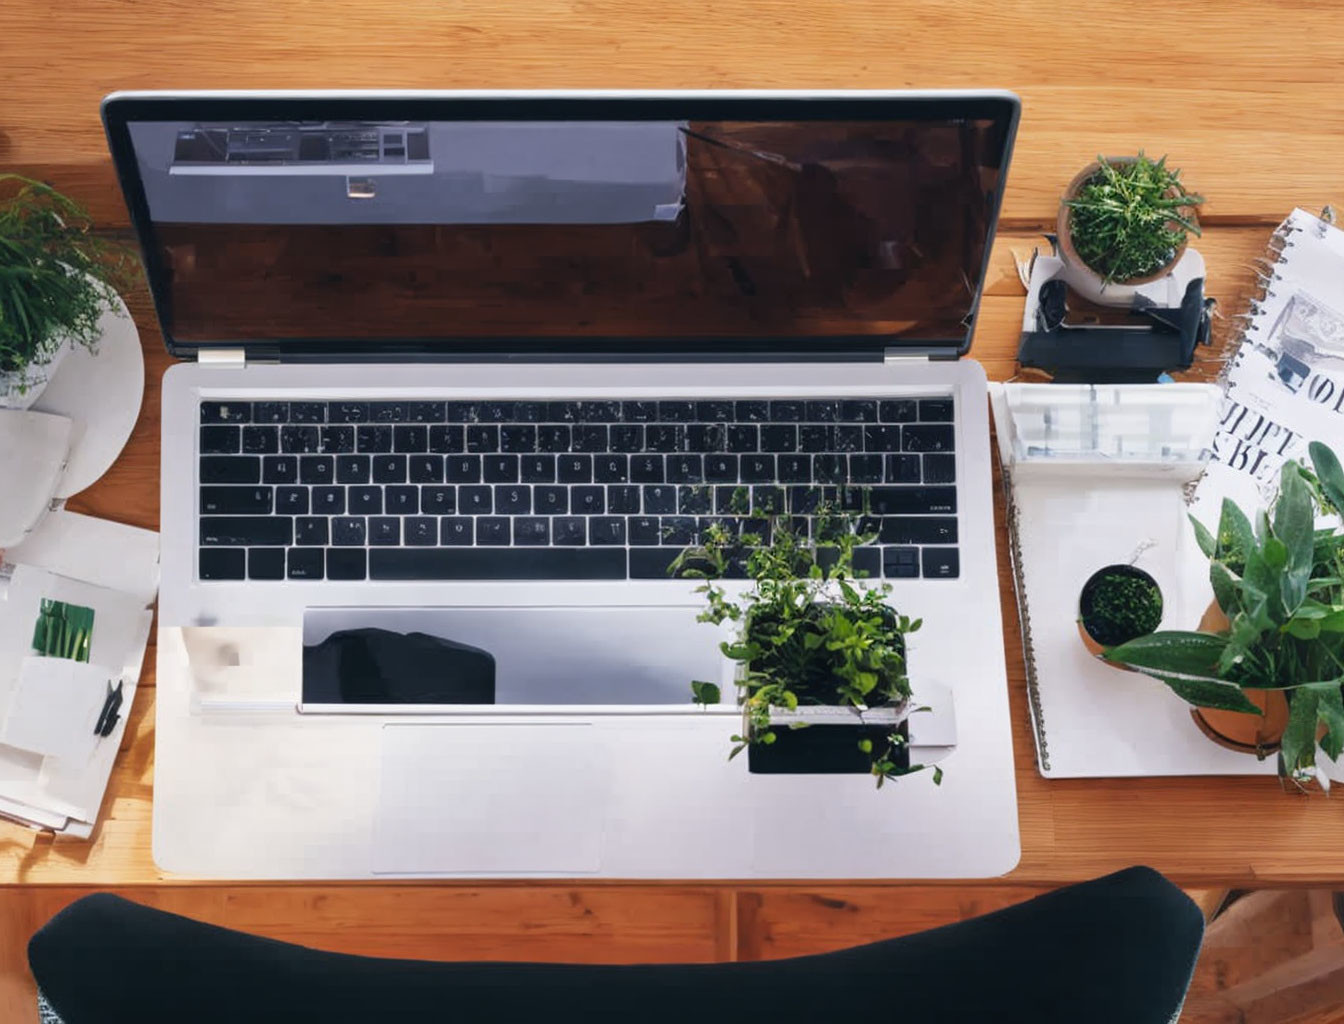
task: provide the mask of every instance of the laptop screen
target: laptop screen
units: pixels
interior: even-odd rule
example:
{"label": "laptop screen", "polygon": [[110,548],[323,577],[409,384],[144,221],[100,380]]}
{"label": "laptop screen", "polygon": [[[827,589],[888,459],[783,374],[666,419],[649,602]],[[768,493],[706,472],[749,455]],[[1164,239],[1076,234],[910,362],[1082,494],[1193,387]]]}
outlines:
{"label": "laptop screen", "polygon": [[125,127],[140,199],[140,226],[162,323],[170,344],[196,346],[276,342],[291,352],[340,346],[392,351],[408,344],[485,347],[518,339],[725,347],[773,339],[810,340],[817,349],[840,337],[961,350],[968,342],[1005,174],[1011,124],[1001,109],[973,110],[947,103],[879,116],[772,119],[678,117],[510,119],[421,117],[276,117],[243,116],[128,119]]}

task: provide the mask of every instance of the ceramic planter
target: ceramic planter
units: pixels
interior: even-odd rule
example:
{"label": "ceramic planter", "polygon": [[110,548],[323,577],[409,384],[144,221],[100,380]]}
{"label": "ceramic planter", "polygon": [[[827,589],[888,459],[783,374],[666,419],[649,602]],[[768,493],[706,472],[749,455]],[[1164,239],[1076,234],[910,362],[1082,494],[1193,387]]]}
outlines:
{"label": "ceramic planter", "polygon": [[[1282,690],[1243,687],[1242,693],[1261,710],[1261,714],[1197,707],[1191,709],[1192,718],[1207,738],[1231,750],[1260,755],[1277,751],[1288,722],[1289,708],[1286,693]],[[1198,627],[1200,631],[1219,632],[1229,627],[1228,620],[1215,601],[1207,609]]]}
{"label": "ceramic planter", "polygon": [[0,409],[24,410],[36,403],[45,388],[73,347],[68,339],[63,339],[46,363],[34,363],[20,370],[8,373],[0,372]]}
{"label": "ceramic planter", "polygon": [[[1105,283],[1104,278],[1082,260],[1074,244],[1070,223],[1071,208],[1066,205],[1101,168],[1100,162],[1094,161],[1077,174],[1067,187],[1061,200],[1057,216],[1057,234],[1059,255],[1064,265],[1063,276],[1069,287],[1086,300],[1101,305],[1129,307],[1141,288],[1165,277],[1180,260],[1187,248],[1188,240],[1183,240],[1167,263],[1152,274],[1122,282]],[[1109,164],[1116,165],[1133,164],[1136,157],[1106,157]],[[1198,223],[1195,207],[1182,207],[1182,214],[1193,223]]]}
{"label": "ceramic planter", "polygon": [[[1080,593],[1078,615],[1078,631],[1084,647],[1095,657],[1099,657],[1105,648],[1127,642],[1157,628],[1161,618],[1161,592],[1155,579],[1143,570],[1129,564],[1114,564],[1103,568],[1092,574],[1085,583]],[[1095,607],[1094,598],[1104,587],[1107,580],[1116,577],[1126,577],[1145,581],[1157,590],[1157,614],[1151,629],[1140,632],[1116,633],[1116,625],[1102,620]],[[1135,671],[1128,666],[1115,665],[1119,670]]]}

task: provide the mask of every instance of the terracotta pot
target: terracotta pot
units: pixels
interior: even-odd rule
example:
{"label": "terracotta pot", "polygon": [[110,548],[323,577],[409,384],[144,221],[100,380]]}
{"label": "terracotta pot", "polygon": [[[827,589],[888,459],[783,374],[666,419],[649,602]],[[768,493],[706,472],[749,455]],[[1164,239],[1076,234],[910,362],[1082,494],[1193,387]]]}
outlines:
{"label": "terracotta pot", "polygon": [[[1082,260],[1073,243],[1070,222],[1071,208],[1066,205],[1101,168],[1101,162],[1094,161],[1077,174],[1068,185],[1061,199],[1057,215],[1057,236],[1060,256],[1065,265],[1065,277],[1069,285],[1083,297],[1099,304],[1129,306],[1138,288],[1164,278],[1183,256],[1188,244],[1188,238],[1183,240],[1169,261],[1155,272],[1142,277],[1105,284],[1103,277]],[[1135,163],[1137,157],[1107,157],[1108,164],[1123,165]],[[1181,213],[1191,222],[1198,223],[1196,207],[1181,207]]]}
{"label": "terracotta pot", "polygon": [[[1241,752],[1257,754],[1271,753],[1278,750],[1289,719],[1289,706],[1284,690],[1243,688],[1242,692],[1261,710],[1261,714],[1196,707],[1190,710],[1194,722],[1208,738],[1223,747]],[[1206,611],[1199,625],[1200,631],[1217,632],[1228,628],[1229,622],[1215,601]]]}

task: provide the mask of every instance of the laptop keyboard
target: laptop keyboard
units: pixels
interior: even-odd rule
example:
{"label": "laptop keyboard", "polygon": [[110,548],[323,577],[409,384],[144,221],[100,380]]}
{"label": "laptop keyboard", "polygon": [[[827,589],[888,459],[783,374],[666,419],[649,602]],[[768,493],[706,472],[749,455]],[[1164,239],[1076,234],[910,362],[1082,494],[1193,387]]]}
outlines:
{"label": "laptop keyboard", "polygon": [[950,578],[959,576],[954,409],[951,396],[919,399],[503,401],[209,401],[200,403],[199,468],[199,577],[203,580],[482,580],[667,578],[668,565],[713,522],[737,532],[764,526],[743,516],[749,509],[788,513],[796,529],[814,531],[822,504],[861,511],[878,538],[855,553],[855,566],[872,576]]}

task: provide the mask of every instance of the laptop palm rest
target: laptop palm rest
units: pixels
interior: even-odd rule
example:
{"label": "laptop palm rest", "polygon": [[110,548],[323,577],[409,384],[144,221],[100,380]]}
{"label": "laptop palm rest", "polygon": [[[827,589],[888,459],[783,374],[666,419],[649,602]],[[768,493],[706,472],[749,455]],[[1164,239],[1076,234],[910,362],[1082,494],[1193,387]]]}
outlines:
{"label": "laptop palm rest", "polygon": [[543,724],[393,723],[382,727],[380,791],[373,825],[372,870],[375,874],[526,873],[586,874],[600,871],[606,812],[609,750],[600,730],[586,723]]}
{"label": "laptop palm rest", "polygon": [[468,711],[471,705],[613,709],[657,705],[690,708],[692,679],[719,681],[724,671],[717,630],[696,620],[697,606],[619,607],[509,607],[367,608],[314,608],[304,614],[303,710],[308,711],[459,708]]}

